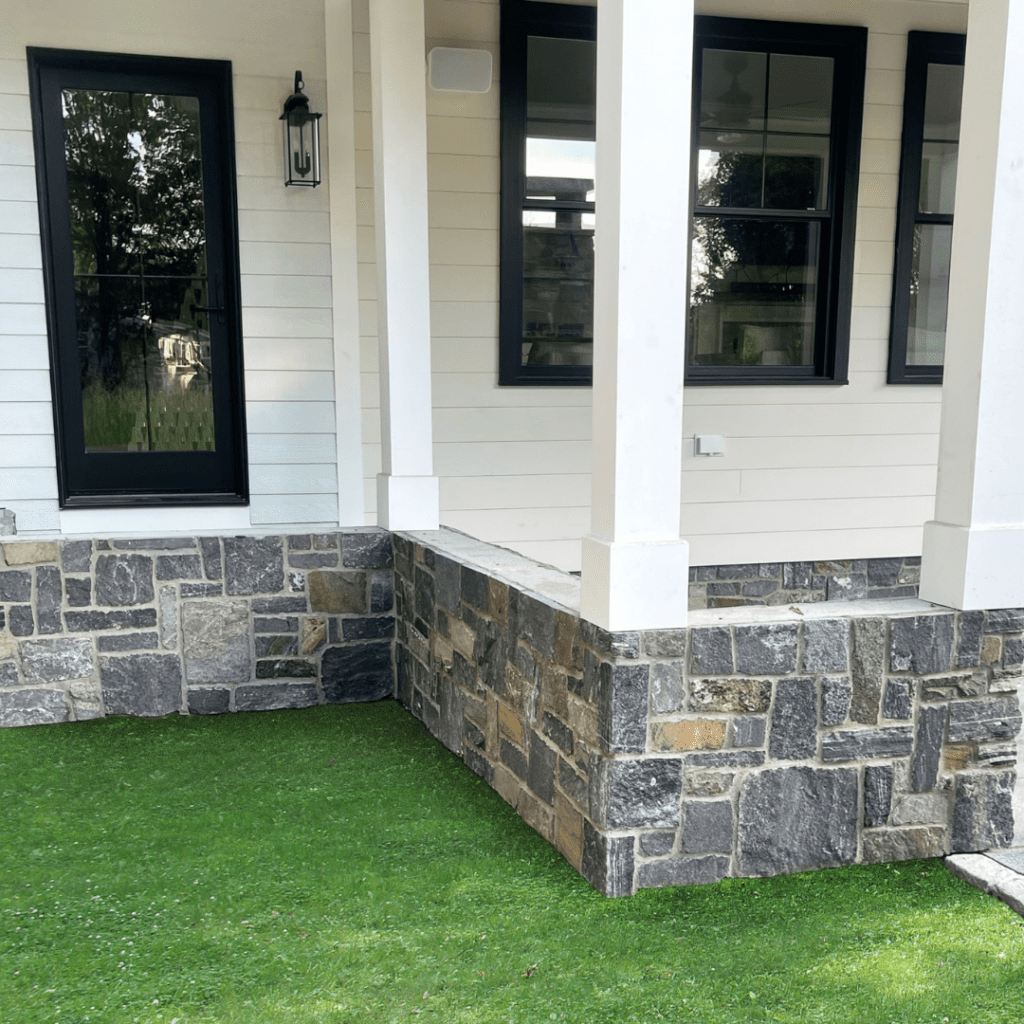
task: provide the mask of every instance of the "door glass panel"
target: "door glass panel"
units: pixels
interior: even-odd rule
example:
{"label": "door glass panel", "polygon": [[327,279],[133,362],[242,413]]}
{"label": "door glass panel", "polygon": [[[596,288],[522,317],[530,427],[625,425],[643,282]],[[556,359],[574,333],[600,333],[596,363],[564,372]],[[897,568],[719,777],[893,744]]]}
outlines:
{"label": "door glass panel", "polygon": [[774,134],[766,137],[765,185],[764,206],[771,209],[812,210],[825,208],[827,199],[828,166],[830,141],[828,137]]}
{"label": "door glass panel", "polygon": [[922,146],[922,158],[920,183],[919,212],[953,214],[954,204],[958,157],[958,143],[924,142]]}
{"label": "door glass panel", "polygon": [[907,365],[941,365],[943,361],[949,284],[952,230],[951,225],[922,224],[915,227],[907,351]]}
{"label": "door glass panel", "polygon": [[796,132],[826,135],[831,133],[831,111],[834,62],[832,58],[786,54],[771,54],[769,76],[767,122],[767,130],[771,132]]}
{"label": "door glass panel", "polygon": [[818,223],[750,220],[722,217],[695,217],[691,259],[690,323],[692,344],[691,361],[699,365],[813,365],[817,284],[822,228]]}
{"label": "door glass panel", "polygon": [[963,66],[950,64],[929,64],[927,71],[923,134],[924,140],[941,141],[956,141],[959,137],[961,102],[963,82]]}
{"label": "door glass panel", "polygon": [[727,128],[761,131],[765,125],[764,119],[767,72],[767,54],[761,53],[727,50],[704,49],[703,54],[701,98],[701,127],[722,129]]}
{"label": "door glass panel", "polygon": [[523,246],[524,257],[522,365],[589,365],[592,361],[593,315],[594,214],[574,211],[524,211]]}
{"label": "door glass panel", "polygon": [[86,452],[214,450],[209,314],[200,307],[217,305],[208,280],[198,100],[193,97],[65,88],[62,97],[75,284],[77,332]]}

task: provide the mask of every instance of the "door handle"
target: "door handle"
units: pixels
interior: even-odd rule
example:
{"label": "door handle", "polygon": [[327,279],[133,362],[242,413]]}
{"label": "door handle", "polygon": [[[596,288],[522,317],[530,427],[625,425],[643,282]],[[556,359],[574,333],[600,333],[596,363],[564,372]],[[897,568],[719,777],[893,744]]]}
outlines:
{"label": "door handle", "polygon": [[193,315],[197,312],[202,312],[223,313],[226,311],[225,307],[202,306],[194,305],[194,304],[190,306],[190,311]]}

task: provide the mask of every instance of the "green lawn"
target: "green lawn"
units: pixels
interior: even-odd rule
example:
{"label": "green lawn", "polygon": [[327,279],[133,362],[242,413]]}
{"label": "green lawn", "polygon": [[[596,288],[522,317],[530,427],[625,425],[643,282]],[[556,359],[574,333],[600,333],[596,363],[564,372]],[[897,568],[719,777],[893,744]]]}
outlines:
{"label": "green lawn", "polygon": [[1020,918],[929,861],[647,892],[619,900],[604,899],[396,702],[209,718],[117,719],[0,732],[0,1023],[104,1022],[329,1024],[404,1021],[600,1024],[656,1021],[982,1024],[1024,1021],[1024,947]]}

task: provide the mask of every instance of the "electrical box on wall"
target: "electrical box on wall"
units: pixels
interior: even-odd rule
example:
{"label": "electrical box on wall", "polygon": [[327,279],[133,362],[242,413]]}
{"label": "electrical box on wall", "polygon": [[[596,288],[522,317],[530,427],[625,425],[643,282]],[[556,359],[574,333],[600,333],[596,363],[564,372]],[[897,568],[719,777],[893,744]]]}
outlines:
{"label": "electrical box on wall", "polygon": [[489,50],[442,47],[433,47],[428,54],[428,81],[431,88],[437,90],[485,93],[491,88],[493,58]]}
{"label": "electrical box on wall", "polygon": [[725,450],[725,439],[723,435],[695,435],[694,440],[695,444],[694,451],[695,456],[724,456]]}

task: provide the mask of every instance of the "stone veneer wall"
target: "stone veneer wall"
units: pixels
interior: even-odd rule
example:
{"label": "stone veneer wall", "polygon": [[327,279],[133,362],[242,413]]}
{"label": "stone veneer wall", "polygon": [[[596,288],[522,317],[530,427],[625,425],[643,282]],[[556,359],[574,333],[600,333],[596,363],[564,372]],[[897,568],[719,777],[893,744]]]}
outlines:
{"label": "stone veneer wall", "polygon": [[773,605],[873,599],[914,598],[918,597],[920,576],[920,557],[803,562],[762,563],[690,567],[689,609],[717,608],[756,605]]}
{"label": "stone veneer wall", "polygon": [[276,536],[203,536],[3,542],[0,563],[0,726],[39,724],[120,714],[156,716],[175,712],[209,714],[377,699],[392,692],[393,585],[391,536],[387,531],[359,528],[331,534]]}
{"label": "stone veneer wall", "polygon": [[488,570],[485,546],[444,532],[395,536],[398,698],[445,744],[504,797],[602,893],[619,896],[643,887],[716,881],[727,876],[762,876],[828,866],[896,860],[1007,846],[1013,835],[1012,798],[1020,714],[1016,696],[1024,653],[1024,611],[952,612],[914,600],[781,609],[734,609],[696,614],[687,629],[610,634],[578,618],[570,594],[556,600],[516,580],[509,552]]}

